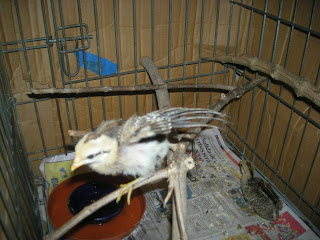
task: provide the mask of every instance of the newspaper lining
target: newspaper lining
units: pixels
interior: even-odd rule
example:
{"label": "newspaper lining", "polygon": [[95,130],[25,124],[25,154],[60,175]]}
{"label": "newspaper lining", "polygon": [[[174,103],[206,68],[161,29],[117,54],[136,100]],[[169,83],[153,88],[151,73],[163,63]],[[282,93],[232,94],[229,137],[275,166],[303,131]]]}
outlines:
{"label": "newspaper lining", "polygon": [[[217,129],[209,129],[201,132],[194,141],[192,146],[188,153],[195,161],[195,167],[187,173],[187,231],[189,239],[206,240],[212,239],[217,240],[245,240],[249,239],[260,240],[289,240],[294,239],[307,240],[320,239],[285,203],[278,219],[272,222],[265,220],[254,213],[246,204],[242,197],[239,178],[240,174],[238,164],[240,160],[225,143]],[[163,201],[166,195],[167,181],[163,181],[143,187],[146,199],[146,210],[142,219],[131,235],[125,239],[130,240],[142,240],[147,239],[160,240],[171,239],[172,207],[171,199],[164,208]],[[71,176],[70,165],[75,153],[71,153],[66,156],[60,155],[46,159],[42,162],[40,169],[49,186],[53,188],[61,181]]]}
{"label": "newspaper lining", "polygon": [[[240,183],[239,179],[240,175],[238,164],[240,160],[229,148],[223,140],[218,129],[210,129],[201,132],[195,140],[192,149],[189,153],[195,160],[196,167],[188,173],[187,186],[187,231],[189,239],[207,240],[212,239],[235,239],[240,240],[255,239],[259,240],[292,239],[319,239],[315,233],[285,204],[278,219],[272,222],[266,220],[256,215],[252,210],[248,208],[241,194]],[[157,189],[156,184],[148,188],[144,188],[147,202],[147,206],[145,214],[140,223],[134,231],[127,239],[130,240],[157,239],[161,240],[166,239],[170,239],[171,233],[172,206],[170,200],[165,209],[162,205],[166,192],[164,189]]]}

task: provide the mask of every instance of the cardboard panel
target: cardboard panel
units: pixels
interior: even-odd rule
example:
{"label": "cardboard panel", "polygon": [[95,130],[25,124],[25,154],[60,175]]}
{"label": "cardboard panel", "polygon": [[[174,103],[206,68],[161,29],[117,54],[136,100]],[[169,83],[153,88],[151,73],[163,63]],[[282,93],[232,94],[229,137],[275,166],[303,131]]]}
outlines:
{"label": "cardboard panel", "polygon": [[[64,152],[64,144],[72,146],[76,140],[69,137],[67,133],[68,128],[82,130],[94,128],[104,119],[127,118],[136,113],[143,114],[157,108],[155,97],[151,93],[127,94],[119,93],[77,98],[60,98],[56,100],[44,100],[34,103],[28,94],[30,87],[47,88],[51,87],[122,86],[129,86],[137,84],[150,84],[150,79],[146,73],[129,74],[109,77],[101,77],[93,71],[81,67],[77,76],[69,77],[64,74],[61,68],[62,58],[67,69],[66,56],[58,56],[62,46],[57,44],[63,37],[63,31],[55,29],[63,25],[79,24],[80,20],[88,26],[89,34],[93,37],[90,48],[86,52],[102,57],[118,65],[118,69],[121,73],[143,68],[139,63],[140,57],[145,56],[152,58],[158,67],[169,66],[171,67],[159,70],[164,80],[175,80],[181,84],[186,77],[185,83],[220,83],[240,85],[248,81],[237,77],[232,70],[217,75],[197,77],[195,75],[227,70],[223,65],[210,63],[190,64],[181,67],[171,65],[198,61],[201,57],[227,55],[239,56],[247,54],[280,64],[296,74],[309,78],[312,83],[316,85],[320,61],[320,40],[316,36],[294,28],[292,32],[290,26],[226,1],[205,0],[202,7],[202,1],[190,0],[187,7],[185,0],[166,1],[154,1],[153,12],[151,2],[147,0],[126,0],[116,1],[116,7],[113,0],[97,0],[96,10],[92,1],[80,1],[80,6],[73,0],[51,1],[44,1],[43,10],[38,0],[17,1],[21,19],[18,19],[14,1],[2,1],[0,9],[0,42],[20,41],[23,33],[24,40],[46,37],[46,33],[56,40],[52,47],[4,54],[4,63],[1,58],[1,69],[10,84],[13,95],[18,101],[17,112],[24,140],[30,159],[40,159],[45,156],[44,147],[48,155]],[[261,85],[270,92],[266,92],[258,87],[247,93],[240,99],[234,101],[225,110],[230,116],[230,130],[226,130],[227,135],[247,158],[254,159],[256,166],[284,192],[295,203],[300,202],[297,194],[287,188],[283,180],[289,183],[312,204],[316,204],[319,197],[318,180],[319,151],[316,152],[320,131],[317,127],[300,116],[297,111],[307,115],[319,124],[320,114],[318,108],[309,109],[311,103],[295,98],[291,88],[271,81]],[[214,103],[220,98],[220,92],[188,91],[170,91],[171,106],[206,107]],[[279,0],[271,0],[266,8],[265,1],[248,1],[242,3],[291,22],[294,16],[294,1],[286,0],[281,5]],[[314,12],[311,28],[315,31],[320,31],[320,2],[316,3],[312,11],[313,1],[298,1],[295,23],[309,29],[312,12]],[[77,56],[73,53],[68,54],[70,72],[75,72],[77,68]],[[81,35],[80,28],[65,29],[65,37],[76,37]],[[26,47],[46,46],[46,40],[26,42]],[[67,41],[67,49],[83,46],[82,41]],[[2,50],[22,48],[22,43],[2,46]],[[262,157],[271,168],[276,169],[282,178],[277,177],[258,157]],[[310,215],[310,209],[303,201],[300,206],[303,212]],[[254,79],[255,72],[246,70],[246,74]],[[37,172],[39,160],[31,163]],[[286,105],[294,105],[294,111]]]}

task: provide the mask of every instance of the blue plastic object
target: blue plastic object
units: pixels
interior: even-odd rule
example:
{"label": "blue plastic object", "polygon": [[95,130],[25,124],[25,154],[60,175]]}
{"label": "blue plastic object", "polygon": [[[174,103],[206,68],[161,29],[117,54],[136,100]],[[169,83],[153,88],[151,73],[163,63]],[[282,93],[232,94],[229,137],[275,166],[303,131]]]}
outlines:
{"label": "blue plastic object", "polygon": [[[98,59],[99,59],[97,55],[87,52],[85,52],[86,65],[87,69],[99,75],[99,64]],[[112,74],[117,72],[117,64],[114,63],[109,60],[102,57],[100,57],[101,61],[101,75],[103,76]],[[78,52],[78,60],[81,68],[83,68],[84,67],[83,52],[81,51],[77,52],[75,52],[75,54],[76,57]]]}

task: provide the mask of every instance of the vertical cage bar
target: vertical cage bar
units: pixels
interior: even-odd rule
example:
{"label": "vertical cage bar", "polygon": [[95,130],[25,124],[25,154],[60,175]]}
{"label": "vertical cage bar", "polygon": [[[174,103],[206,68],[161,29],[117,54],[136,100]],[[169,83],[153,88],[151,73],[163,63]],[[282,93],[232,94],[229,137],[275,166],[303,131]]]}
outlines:
{"label": "vertical cage bar", "polygon": [[[5,78],[0,80],[1,86],[5,86],[1,83],[5,83],[9,92],[9,94],[5,100],[3,97],[3,102],[7,102],[3,106],[3,111],[0,112],[0,115],[2,115],[2,119],[8,121],[8,117],[4,114],[6,113],[9,114],[8,111],[11,110],[15,116],[15,119],[17,119],[17,112],[15,107],[14,106],[13,102],[14,98],[11,96],[13,95],[12,90],[9,84],[9,79],[7,70],[3,53],[0,44],[0,52],[2,67],[4,71]],[[23,139],[21,128],[19,123],[17,120],[17,124],[19,132],[21,139]],[[27,155],[25,145],[23,144],[22,149],[21,149],[24,154],[25,158]],[[31,172],[31,174],[28,174],[29,178],[29,182],[30,181],[34,180],[31,178],[34,176],[34,172]],[[5,131],[8,137],[10,135],[9,128],[5,128]],[[30,166],[26,166],[25,170],[26,169],[30,169]],[[1,69],[0,67],[0,77],[2,76]],[[10,169],[14,170],[14,167],[10,167]],[[13,161],[9,161],[10,165]],[[26,162],[25,160],[25,164],[29,164]],[[10,99],[12,100],[10,102],[9,98]],[[2,90],[5,91],[5,89]],[[12,179],[14,179],[13,176]]]}
{"label": "vertical cage bar", "polygon": [[[296,97],[293,101],[290,113],[290,115],[286,131],[285,138],[284,138],[280,155],[281,157],[282,155],[286,141],[288,134],[289,130],[289,126],[290,126],[293,114],[293,108],[295,107],[296,99]],[[304,64],[305,57],[308,46],[310,36],[310,32],[308,32],[307,37],[304,48],[302,59],[298,75],[301,76],[302,71]],[[295,168],[296,163],[297,159],[297,155],[300,148],[300,144],[299,144],[295,159],[292,167],[290,173],[288,183],[286,186],[285,193],[284,195],[287,196],[288,186],[290,183],[294,168]],[[311,30],[314,14],[314,12],[315,0],[313,1],[313,5],[312,12],[309,24],[309,29]],[[281,158],[279,158],[279,163],[281,160]]]}
{"label": "vertical cage bar", "polygon": [[[198,84],[200,83],[200,79],[199,75],[201,74],[201,65],[202,51],[202,47],[203,31],[204,17],[204,13],[205,1],[203,0],[201,2],[201,10],[200,25],[200,29],[199,44],[198,61],[198,68],[197,75],[198,75],[196,79],[196,84]],[[199,91],[197,88],[196,93],[196,107],[200,106],[199,105]]]}
{"label": "vertical cage bar", "polygon": [[[252,24],[253,12],[251,9],[250,14],[249,20],[248,35],[247,37],[246,48],[245,52],[248,56],[249,49],[250,37]],[[239,128],[240,116],[240,112],[242,104],[242,99],[241,97],[239,103],[238,107],[237,120],[236,125],[236,129],[235,129],[238,134]],[[246,68],[245,68],[242,74],[242,84],[245,80],[245,76],[244,78],[246,72]],[[251,5],[252,7],[254,3],[253,0]],[[244,0],[240,1],[243,2],[243,1]],[[244,155],[243,152],[242,154]]]}
{"label": "vertical cage bar", "polygon": [[[64,23],[63,10],[61,2],[61,0],[58,0],[59,14],[62,32],[62,38],[65,39],[66,39],[65,27]],[[71,71],[70,67],[69,56],[67,52],[65,55],[67,67],[68,77],[69,87],[72,88],[71,77]],[[75,125],[77,130],[78,130],[78,121],[76,109],[75,105],[74,98],[71,98]],[[63,64],[64,66],[64,60],[61,56],[60,68],[61,66],[63,70],[64,69]],[[63,44],[65,44],[65,49],[68,49],[67,42],[66,40]],[[59,35],[57,34],[56,38],[59,39]],[[54,12],[54,5],[53,3],[53,9],[52,9]],[[61,49],[58,49],[58,53],[60,50]],[[54,3],[54,1],[52,0],[51,1]],[[54,13],[53,16],[55,16]]]}
{"label": "vertical cage bar", "polygon": [[[81,3],[80,1],[81,0],[77,0],[78,18],[80,26],[81,41],[82,47],[83,49],[84,43],[84,39],[82,23]],[[84,66],[85,79],[86,87],[89,87],[88,80],[87,64],[85,55],[85,51],[86,50],[82,49],[82,54]],[[93,118],[91,102],[91,98],[89,96],[87,97],[89,116],[91,129],[93,130],[94,129],[93,122]],[[77,60],[78,62],[78,59]]]}
{"label": "vertical cage bar", "polygon": [[[255,145],[254,150],[254,154],[257,151],[259,144],[260,136],[262,129],[263,124],[268,100],[271,81],[268,77],[267,87],[267,91],[265,91],[265,96],[264,100],[263,109],[261,115],[260,121],[259,128]],[[278,19],[275,34],[275,38],[273,44],[273,48],[272,53],[271,62],[274,63],[275,53],[276,53],[278,37],[279,35],[280,22]],[[278,17],[279,18],[281,18],[282,9],[283,3],[283,1],[281,0],[279,4]],[[262,173],[264,173],[265,168],[266,164],[265,165],[266,160],[265,158],[265,161],[263,165]],[[256,154],[253,155],[253,163],[255,160]]]}
{"label": "vertical cage bar", "polygon": [[[52,0],[51,1],[52,20],[54,28],[55,38],[58,39],[59,39],[59,35],[57,29],[57,24],[55,10],[54,1]],[[71,118],[69,109],[68,98],[65,99],[65,104],[67,115],[68,125],[69,129],[72,129]],[[61,61],[64,60],[59,57],[60,73],[62,84],[64,87],[65,85],[65,83],[64,74],[62,70],[62,65]],[[73,110],[73,115],[76,120],[75,103],[74,105],[74,99],[71,99],[71,103],[74,111]],[[59,44],[56,44],[57,53],[58,55],[60,50],[59,48]],[[76,130],[78,130],[78,126],[77,121],[75,121],[75,126]],[[71,140],[74,141],[74,139],[75,138],[71,137]],[[69,85],[70,89],[72,87],[70,83]]]}
{"label": "vertical cage bar", "polygon": [[[281,161],[284,148],[286,142],[287,136],[289,132],[289,125],[290,125],[293,113],[292,108],[291,110],[287,126],[285,133],[284,139],[282,145],[279,158],[278,160],[277,169],[278,172],[278,169],[280,166]],[[274,182],[276,177],[277,176],[274,176]],[[288,49],[288,55],[289,53],[289,47]],[[295,100],[294,101],[295,103]]]}
{"label": "vertical cage bar", "polygon": [[[314,168],[314,166],[319,149],[320,145],[320,141],[319,141],[312,161],[307,175],[307,178],[304,184],[303,189],[301,193],[301,196],[303,196],[307,186],[307,184],[311,175],[312,171]],[[315,86],[318,87],[320,78],[320,69],[319,67],[316,79]],[[300,197],[298,202],[297,207],[299,208],[301,203],[302,197]],[[310,109],[311,111],[311,106],[309,106],[309,111]],[[311,216],[311,220],[312,218],[314,216]],[[308,114],[310,114],[310,111],[309,112]],[[307,125],[307,120],[306,123]],[[314,215],[314,210],[313,213]]]}
{"label": "vertical cage bar", "polygon": [[[301,147],[302,143],[305,133],[308,122],[308,119],[310,115],[312,108],[310,103],[309,106],[307,117],[302,134],[296,154],[293,165],[291,169],[288,182],[290,184],[296,164]],[[305,59],[306,54],[309,43],[310,36],[310,32],[308,32],[307,37],[305,44],[304,49],[302,60],[299,71],[299,76],[301,76],[302,70],[304,65]],[[315,2],[315,0],[313,2],[311,18],[310,17],[309,27],[310,31],[312,29],[312,25],[314,17],[316,0]],[[285,193],[287,196],[288,186],[286,186]],[[296,99],[294,99],[293,106],[294,108],[296,100]],[[288,128],[290,124],[289,122],[288,126]]]}
{"label": "vertical cage bar", "polygon": [[[58,0],[59,14],[61,26],[62,31],[62,35],[63,39],[66,39],[65,27],[64,22],[63,10],[61,0]],[[71,71],[70,67],[69,56],[67,52],[66,52],[65,56],[67,65],[68,79],[69,82],[71,82]],[[67,51],[68,47],[67,41],[64,41],[63,43],[66,51]],[[64,60],[61,56],[61,64],[63,63],[64,66]],[[53,6],[52,10],[54,11],[54,3]],[[59,39],[59,37],[57,34],[56,38]],[[64,69],[62,66],[62,65],[60,66]],[[72,87],[71,83],[70,86],[71,87]],[[59,48],[58,51],[60,50]],[[52,1],[54,0],[50,0]],[[59,44],[61,44],[60,42]]]}
{"label": "vertical cage bar", "polygon": [[[53,63],[52,56],[49,44],[49,39],[48,28],[45,11],[44,1],[42,0],[41,1],[42,18],[43,20],[44,28],[46,39],[48,56],[49,60],[51,76],[52,80],[52,84],[55,89],[56,87],[56,83],[54,71],[53,67]],[[59,121],[60,132],[62,140],[63,146],[66,146],[66,144],[63,129],[61,113],[59,103],[59,101],[56,97],[55,102],[56,108]],[[65,154],[67,154],[67,149],[68,148],[64,147]]]}
{"label": "vertical cage bar", "polygon": [[[14,146],[17,142],[12,132],[13,126],[9,121],[9,119],[13,119],[14,111],[13,102],[8,101],[5,105],[3,104],[7,101],[2,97],[6,96],[1,94],[1,98],[0,105],[1,109],[0,114],[0,121],[1,119],[0,129],[1,139],[0,150],[4,164],[5,162],[6,168],[0,160],[0,168],[2,176],[8,192],[9,199],[5,198],[2,187],[0,190],[6,210],[9,214],[8,216],[10,221],[12,222],[13,212],[11,212],[10,208],[7,204],[7,200],[11,202],[14,211],[18,221],[12,224],[16,227],[16,233],[20,239],[27,234],[26,228],[19,224],[22,217],[25,218],[33,219],[33,221],[29,220],[28,223],[29,224],[28,228],[36,230],[37,228],[36,222],[37,218],[35,215],[36,209],[31,209],[36,207],[34,203],[29,202],[33,200],[29,183],[33,179],[26,180],[26,172],[21,172],[21,166],[16,163],[21,163],[20,158],[18,161],[19,154],[14,153],[19,150]],[[23,195],[24,202],[28,202],[29,208],[22,207],[20,199]],[[30,168],[23,168],[24,170],[28,170]],[[0,76],[1,82],[4,80]],[[23,178],[24,182],[21,182],[21,178]],[[22,188],[22,184],[26,185]],[[25,159],[26,161],[26,157],[24,154]],[[7,172],[8,178],[6,175]]]}
{"label": "vertical cage bar", "polygon": [[[154,24],[155,26],[154,19],[154,12],[155,14],[154,7],[154,0],[151,0],[151,51],[152,56],[151,58],[153,62],[155,62],[154,51]],[[152,111],[156,110],[155,109],[155,93],[152,93]]]}
{"label": "vertical cage bar", "polygon": [[[241,20],[243,7],[241,6],[238,7],[240,8],[239,11],[238,23],[237,32],[236,44],[235,49],[235,56],[238,56],[239,39],[240,32]],[[242,2],[244,0],[240,1]]]}
{"label": "vertical cage bar", "polygon": [[[171,79],[171,50],[172,26],[172,0],[169,0],[169,11],[168,28],[168,60],[167,77],[167,81],[170,81]],[[169,94],[170,96],[170,93]]]}
{"label": "vertical cage bar", "polygon": [[[101,61],[101,57],[100,42],[99,29],[98,16],[97,5],[97,1],[95,0],[93,0],[94,10],[95,25],[96,33],[97,49],[98,57],[99,75],[100,82],[100,86],[103,87],[104,84],[103,83]],[[103,113],[103,120],[106,120],[106,116],[105,101],[105,97],[103,96],[101,96],[102,109]]]}
{"label": "vertical cage bar", "polygon": [[[15,239],[20,239],[21,235],[17,235],[19,234],[15,231],[10,231],[8,228],[8,222],[6,222],[6,221],[3,214],[0,214],[0,222],[2,226],[2,230],[3,229],[6,236],[8,240]],[[0,185],[0,195],[3,202],[6,203],[6,202],[2,194],[1,187]],[[12,227],[13,229],[15,225],[12,222],[11,218],[9,216],[10,223]],[[5,208],[7,208],[6,205]],[[13,232],[15,233],[12,233]]]}
{"label": "vertical cage bar", "polygon": [[[9,173],[8,174],[9,179],[4,177],[5,184],[8,186],[9,185],[8,181],[10,181],[12,188],[13,189],[9,188],[8,191],[12,202],[15,203],[17,198],[17,187],[16,180],[14,172],[15,171],[15,167],[13,164],[13,160],[8,153],[11,152],[8,145],[10,144],[9,141],[5,141],[8,139],[4,139],[4,136],[9,136],[10,134],[9,132],[8,134],[9,127],[4,127],[6,126],[4,120],[6,119],[6,115],[4,113],[4,106],[1,106],[1,111],[0,116],[3,120],[1,121],[2,125],[0,127],[0,131],[2,139],[2,144],[0,144],[0,149],[2,153],[3,157],[3,160],[4,166],[0,160],[0,169],[3,175],[5,177],[5,173]],[[4,153],[7,153],[8,158],[6,158]]]}
{"label": "vertical cage bar", "polygon": [[[137,38],[136,33],[137,29],[136,22],[136,1],[134,0],[132,0],[132,4],[133,18],[133,31],[134,49],[134,66],[135,84],[137,87],[138,83],[138,78],[137,71],[138,67],[137,60]],[[136,112],[138,115],[139,111],[139,98],[137,93],[136,95]]]}
{"label": "vertical cage bar", "polygon": [[[250,109],[248,121],[245,138],[245,141],[249,140],[248,139],[251,123],[253,111],[254,102],[255,102],[256,87],[254,87],[252,91],[252,95]],[[266,19],[266,15],[263,15],[263,19],[262,23],[260,39],[259,45],[258,56],[256,57],[260,58],[261,56],[262,48],[263,44],[263,40],[264,36]],[[267,12],[268,4],[268,0],[266,0],[265,3],[264,12]],[[243,150],[243,155],[245,155],[246,145],[244,145]],[[256,78],[258,76],[257,72],[256,74]]]}
{"label": "vertical cage bar", "polygon": [[[56,39],[59,39],[59,36],[57,28],[58,28],[56,18],[54,0],[51,0],[51,6],[53,22],[55,30],[55,35]],[[73,112],[73,116],[76,130],[78,130],[78,126],[76,110],[74,100],[74,98],[70,98]],[[61,1],[59,0],[58,3],[60,18],[60,20],[62,16],[61,24],[62,26],[62,36],[64,39],[66,38],[64,26],[63,21],[63,17],[60,12],[62,11]],[[69,109],[68,100],[67,98],[65,101],[68,119],[69,128],[71,129],[71,118],[69,113]],[[62,65],[64,60],[59,54],[60,49],[59,48],[59,42],[57,45],[56,43],[57,49],[57,54],[58,52],[60,63],[59,61],[60,69],[64,69]],[[67,68],[68,74],[69,72],[70,73],[70,69],[68,57],[68,53],[66,53],[66,58]],[[68,79],[69,87],[72,88],[71,79],[71,78],[70,74],[69,73]],[[64,71],[60,70],[62,82],[64,83]],[[65,48],[67,49],[67,42]],[[73,137],[70,138],[73,140]]]}
{"label": "vertical cage bar", "polygon": [[[27,75],[30,88],[32,88],[33,87],[31,73],[28,56],[27,57],[27,52],[24,39],[24,35],[22,27],[20,12],[19,7],[17,0],[15,0],[15,8],[18,24],[19,31],[21,40],[22,41],[23,51],[24,58],[27,70]],[[33,98],[33,103],[36,115],[41,140],[45,155],[47,156],[46,146],[45,144],[40,118],[36,101]],[[38,229],[37,228],[34,221],[30,221],[32,222],[28,222],[34,227],[31,228],[36,229]],[[17,205],[17,207],[18,217],[20,214],[20,205]],[[22,209],[23,212],[26,209]],[[24,187],[22,190],[25,190]],[[29,198],[26,199],[29,200]],[[25,230],[24,227],[23,230]]]}
{"label": "vertical cage bar", "polygon": [[[11,209],[8,205],[6,197],[2,186],[0,184],[0,195],[2,199],[5,209],[8,214],[10,223],[12,226],[16,226],[15,225],[13,222],[12,218],[14,214]],[[6,178],[5,173],[3,170],[4,168],[1,162],[0,160],[0,166],[1,174],[3,177],[5,184],[7,187],[9,195],[10,201],[12,202],[14,211],[16,216],[18,214],[15,207],[16,203],[16,199],[13,199],[12,195],[11,190],[8,186],[8,182],[7,184],[8,179]],[[0,154],[1,154],[3,159],[5,159],[5,156],[4,151],[1,145],[0,146]],[[18,238],[17,232],[15,232],[15,233]],[[3,220],[3,223],[5,223],[5,220]],[[0,214],[1,217],[4,215]],[[2,133],[1,134],[2,136]],[[21,234],[20,235],[21,237]]]}
{"label": "vertical cage bar", "polygon": [[[117,1],[115,0],[113,0],[113,7],[114,17],[115,31],[115,35],[116,51],[117,67],[118,65],[117,70],[118,86],[121,86],[120,77],[120,64],[119,49],[119,45],[118,28],[118,24],[117,7]],[[123,116],[122,107],[122,99],[120,95],[119,96],[119,104],[120,118],[124,117]]]}
{"label": "vertical cage bar", "polygon": [[[213,48],[213,57],[217,56],[216,55],[217,44],[218,30],[219,22],[220,4],[220,0],[218,0],[217,3],[216,17],[215,22],[215,28]],[[214,82],[214,74],[213,74],[215,71],[215,63],[213,60],[212,64],[211,71],[212,72],[210,82],[212,85]],[[209,105],[212,106],[212,92],[210,92],[209,101]]]}
{"label": "vertical cage bar", "polygon": [[[304,193],[309,179],[311,175],[311,172],[313,168],[315,161],[319,151],[320,146],[320,142],[319,140],[317,148],[315,152],[313,160],[308,173],[308,177],[303,188],[303,190],[301,194],[303,196]],[[315,211],[313,211],[310,218],[311,222],[313,219],[315,214],[316,214],[320,215]],[[319,209],[320,200],[320,196],[318,200],[319,201],[315,204],[315,208],[318,209]],[[299,208],[301,203],[301,199],[303,198],[299,198],[298,207]]]}
{"label": "vertical cage bar", "polygon": [[[228,29],[227,38],[226,55],[229,55],[230,37],[232,22],[233,8],[233,4],[230,4],[229,15],[229,20]],[[224,72],[223,77],[223,84],[226,84],[226,72]],[[226,67],[224,67],[224,70],[226,70]]]}
{"label": "vertical cage bar", "polygon": [[[31,75],[31,74],[27,52],[24,40],[24,36],[22,26],[20,14],[20,12],[17,0],[15,0],[15,7],[18,23],[19,31],[22,43],[23,49],[23,53],[26,66],[27,70],[27,75],[30,88],[34,87],[33,86]],[[47,158],[48,154],[46,150],[46,146],[44,138],[43,132],[38,109],[35,99],[33,99],[33,103],[36,115],[38,127],[40,135],[42,146],[44,150],[44,153]]]}
{"label": "vertical cage bar", "polygon": [[[242,6],[240,6],[239,9],[238,25],[237,30],[236,44],[235,49],[235,56],[238,56],[239,39],[240,31],[241,22],[242,12]],[[233,70],[232,77],[232,85],[236,86],[237,82],[237,76],[236,70]],[[240,111],[238,111],[237,119],[236,123],[236,127],[238,127],[239,119],[240,115]],[[229,116],[231,116],[231,104],[229,104],[228,111]],[[229,131],[229,128],[226,128],[225,130],[225,134],[228,135]],[[239,106],[241,105],[241,98],[238,100],[240,101]],[[235,139],[237,138],[234,138],[234,142],[232,143],[235,143]],[[232,5],[234,4],[232,3],[231,3]],[[238,131],[238,130],[239,129],[235,130]]]}
{"label": "vertical cage bar", "polygon": [[[186,0],[185,3],[186,3],[185,12],[185,25],[184,42],[184,51],[183,64],[184,62],[183,69],[183,84],[185,84],[186,72],[186,65],[187,51],[188,33],[188,23],[189,5],[189,0]],[[185,103],[185,91],[182,91],[182,107],[184,107]]]}
{"label": "vertical cage bar", "polygon": [[[229,17],[229,22],[227,38],[226,55],[229,55],[230,37],[231,33],[232,20],[233,12],[233,4],[230,4]],[[227,71],[225,71],[223,75],[223,84],[226,84],[226,77]],[[220,122],[219,121],[218,126],[221,127],[222,123]],[[228,111],[230,112],[230,104],[228,107]],[[224,70],[228,69],[226,68],[228,67],[224,66]]]}
{"label": "vertical cage bar", "polygon": [[[16,143],[16,137],[13,132],[14,127],[12,121],[10,125],[9,119],[11,117],[9,116],[4,117],[2,114],[1,119],[1,125],[0,130],[3,144],[5,148],[4,150],[1,145],[1,150],[4,162],[8,173],[12,172],[13,176],[11,174],[10,182],[13,186],[12,188],[15,193],[15,197],[14,198],[5,175],[4,169],[2,164],[0,164],[2,174],[6,184],[10,197],[10,199],[14,207],[15,212],[19,222],[21,221],[21,217],[29,218],[28,224],[31,224],[32,229],[36,229],[35,221],[31,221],[31,216],[37,220],[37,217],[34,213],[31,208],[35,206],[34,202],[31,202],[33,198],[32,191],[30,187],[29,183],[25,178],[25,173],[21,171],[26,169],[20,166],[21,161],[17,159],[18,157]],[[18,223],[15,224],[19,227],[18,231],[18,235],[23,236],[21,232],[26,230]],[[29,207],[23,207],[21,206],[27,202]],[[22,203],[20,199],[23,196],[24,201]],[[4,153],[7,153],[6,158]]]}
{"label": "vertical cage bar", "polygon": [[[278,115],[278,111],[280,104],[280,99],[282,95],[283,84],[281,84],[280,87],[279,96],[279,100],[278,98],[277,103],[274,119],[272,126],[270,137],[268,142],[267,153],[265,159],[267,159],[269,151],[270,146],[271,144],[271,140],[273,135],[275,124],[277,120]],[[288,43],[288,47],[286,52],[285,63],[284,61],[284,66],[285,68],[288,62],[291,46],[293,33],[294,27],[295,26],[291,26],[289,39]],[[299,0],[295,0],[294,11],[293,16],[292,23],[295,23],[296,16],[297,10],[297,1]],[[280,165],[282,153],[282,150],[278,159],[276,168],[276,172],[278,172]],[[275,183],[276,177],[276,175],[274,175],[272,182]],[[286,131],[285,135],[285,137],[287,133]]]}

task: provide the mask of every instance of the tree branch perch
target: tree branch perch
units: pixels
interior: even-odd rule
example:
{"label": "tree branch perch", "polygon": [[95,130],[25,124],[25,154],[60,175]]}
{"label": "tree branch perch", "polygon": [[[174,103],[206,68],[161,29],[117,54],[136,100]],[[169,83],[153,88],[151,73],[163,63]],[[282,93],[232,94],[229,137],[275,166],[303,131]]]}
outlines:
{"label": "tree branch perch", "polygon": [[228,91],[232,90],[236,87],[220,84],[171,84],[161,83],[163,84],[152,85],[130,86],[114,86],[96,87],[74,88],[31,88],[31,94],[41,95],[42,94],[73,94],[94,93],[98,93],[119,92],[138,92],[158,90],[167,89],[177,90],[180,89],[205,89],[210,90],[215,89],[217,90]]}
{"label": "tree branch perch", "polygon": [[[179,179],[186,177],[186,171],[181,160],[183,155],[179,153],[179,158],[175,158],[173,159],[169,157],[167,160],[167,164],[175,163],[175,166],[177,166],[177,176],[173,177],[171,174],[170,179],[174,192],[172,204],[172,239],[178,239],[187,240],[186,225],[185,221],[186,219],[186,181],[179,182]],[[159,71],[157,67],[152,60],[147,57],[143,57],[139,60],[148,73],[151,81],[155,85],[164,84],[164,80],[163,80]],[[159,109],[170,108],[171,106],[168,90],[166,88],[162,89],[156,90],[156,96],[158,101]],[[175,151],[180,153],[179,145]],[[181,183],[181,185],[178,184]]]}
{"label": "tree branch perch", "polygon": [[[180,238],[183,239],[187,239],[186,228],[186,175],[187,169],[183,160],[186,148],[190,142],[181,142],[177,144],[177,150],[167,158],[169,163],[174,161],[177,163],[174,167],[178,174],[178,178],[174,180],[173,186],[174,184],[175,201],[173,215],[173,223],[179,226]],[[53,233],[45,239],[48,240],[52,240],[57,239],[66,234],[69,230],[80,222],[85,218],[103,206],[114,200],[119,194],[120,190],[118,190],[102,198],[98,201],[88,206]],[[210,108],[219,111],[232,100],[240,97],[245,93],[257,85],[263,82],[267,78],[259,78],[261,79],[256,79],[241,86],[234,88],[229,93],[220,95],[222,96],[215,105]],[[154,84],[164,84],[160,74],[157,74],[158,70],[154,64],[150,59],[143,57],[141,62],[148,72],[153,83]],[[159,171],[149,178],[138,183],[133,186],[134,189],[158,180],[169,177],[169,172],[172,167],[170,167]],[[166,88],[160,88],[156,90],[157,97],[159,104],[159,108],[166,108],[170,107],[170,104],[168,92]],[[186,136],[192,140],[201,130],[201,128],[197,128],[188,132]],[[206,123],[210,121],[210,118],[206,119],[202,119],[201,122]],[[173,228],[173,238],[177,236]]]}
{"label": "tree branch perch", "polygon": [[230,63],[242,65],[248,67],[253,70],[261,72],[267,74],[273,78],[274,80],[279,81],[284,83],[293,89],[297,97],[304,97],[306,98],[320,107],[320,89],[315,87],[311,84],[309,79],[298,76],[290,71],[286,69],[282,66],[278,64],[274,64],[264,60],[255,57],[247,56],[236,57],[230,56],[221,56],[219,57],[211,57],[205,58],[208,60],[223,63]]}

